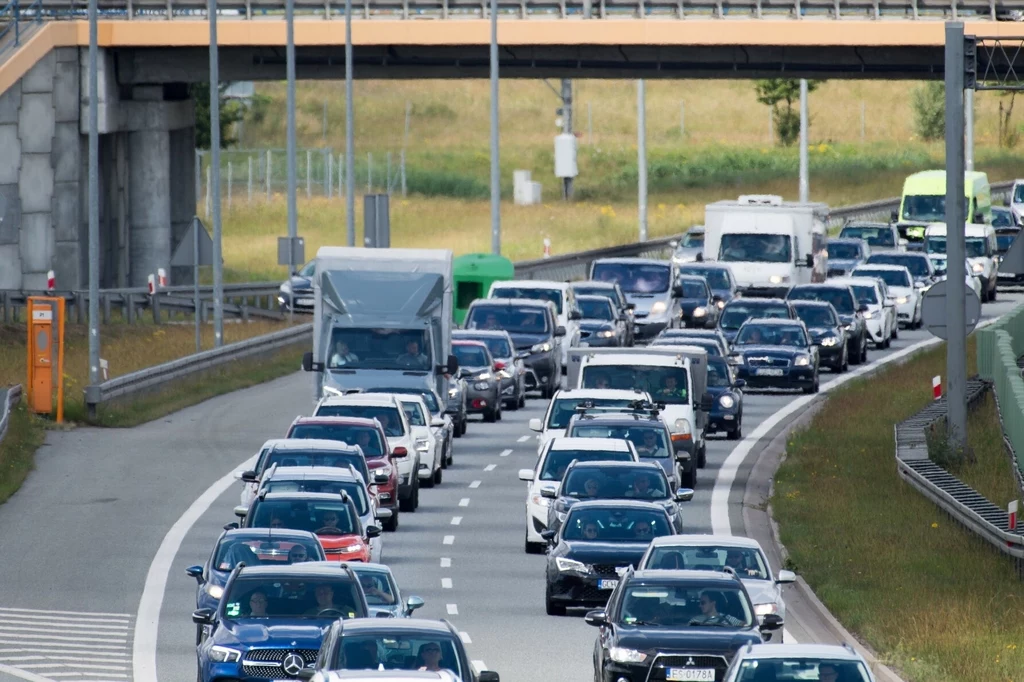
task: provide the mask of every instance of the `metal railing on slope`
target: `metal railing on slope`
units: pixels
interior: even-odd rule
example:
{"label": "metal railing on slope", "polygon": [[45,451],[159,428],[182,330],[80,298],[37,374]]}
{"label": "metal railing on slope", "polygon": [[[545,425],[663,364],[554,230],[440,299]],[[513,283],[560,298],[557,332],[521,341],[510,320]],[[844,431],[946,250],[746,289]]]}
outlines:
{"label": "metal railing on slope", "polygon": [[9,424],[11,412],[21,399],[22,393],[22,388],[19,384],[2,390],[0,394],[0,442],[6,435]]}
{"label": "metal railing on slope", "polygon": [[[908,419],[895,426],[895,452],[898,472],[901,478],[924,495],[961,525],[1002,552],[1014,558],[1019,569],[1024,568],[1024,534],[1017,530],[1010,531],[1008,513],[965,484],[929,458],[927,432],[934,424],[945,419],[946,404],[944,396]],[[968,382],[968,405],[972,404],[984,396],[987,386],[985,381],[976,379]]]}

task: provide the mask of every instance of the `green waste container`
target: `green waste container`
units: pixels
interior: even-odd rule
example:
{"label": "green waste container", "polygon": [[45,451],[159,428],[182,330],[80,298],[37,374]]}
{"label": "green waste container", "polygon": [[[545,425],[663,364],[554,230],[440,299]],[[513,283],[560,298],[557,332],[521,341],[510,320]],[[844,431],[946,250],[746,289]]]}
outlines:
{"label": "green waste container", "polygon": [[515,268],[512,261],[499,255],[477,253],[458,256],[453,261],[454,301],[454,321],[461,326],[469,306],[476,299],[486,297],[492,283],[498,281],[514,279]]}

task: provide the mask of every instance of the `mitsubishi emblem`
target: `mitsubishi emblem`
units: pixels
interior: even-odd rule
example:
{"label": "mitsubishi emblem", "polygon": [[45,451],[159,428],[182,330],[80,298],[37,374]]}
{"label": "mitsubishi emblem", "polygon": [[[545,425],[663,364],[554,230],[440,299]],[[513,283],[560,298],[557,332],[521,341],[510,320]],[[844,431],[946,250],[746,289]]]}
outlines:
{"label": "mitsubishi emblem", "polygon": [[290,653],[284,658],[283,665],[284,672],[293,677],[297,676],[305,667],[305,662],[301,655],[294,653]]}
{"label": "mitsubishi emblem", "polygon": [[686,666],[695,666],[696,664],[693,658],[689,656],[686,662]]}

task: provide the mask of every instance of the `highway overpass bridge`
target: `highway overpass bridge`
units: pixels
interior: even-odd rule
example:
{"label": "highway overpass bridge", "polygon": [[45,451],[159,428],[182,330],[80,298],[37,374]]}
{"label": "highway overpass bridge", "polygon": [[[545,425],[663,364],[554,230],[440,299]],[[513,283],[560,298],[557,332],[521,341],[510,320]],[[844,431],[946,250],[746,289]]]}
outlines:
{"label": "highway overpass bridge", "polygon": [[[991,41],[978,55],[1006,75],[1024,28],[1003,20],[1024,12],[1024,0],[930,2],[921,0],[584,0],[501,0],[499,34],[501,77],[646,78],[726,78],[793,77],[935,79],[943,75],[944,18],[962,18],[967,35],[1005,37],[1010,48]],[[208,79],[208,29],[203,0],[101,0],[99,98],[101,186],[101,286],[139,286],[160,267],[167,267],[195,209],[193,112],[188,86]],[[88,34],[84,3],[40,0],[0,19],[0,288],[43,289],[47,270],[56,271],[58,288],[79,288],[86,284],[88,90],[85,70]],[[485,0],[355,0],[353,30],[355,76],[362,78],[486,78],[489,31]],[[219,37],[221,80],[281,80],[285,78],[283,0],[235,0],[220,3]],[[344,5],[334,0],[297,0],[296,48],[299,79],[341,79],[344,71]],[[188,283],[189,269],[171,271],[174,283]]]}

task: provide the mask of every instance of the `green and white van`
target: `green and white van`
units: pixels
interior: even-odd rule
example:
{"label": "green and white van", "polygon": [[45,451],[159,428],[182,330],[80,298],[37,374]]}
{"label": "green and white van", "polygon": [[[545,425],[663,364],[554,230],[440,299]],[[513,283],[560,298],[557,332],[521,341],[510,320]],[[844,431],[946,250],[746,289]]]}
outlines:
{"label": "green and white van", "polygon": [[[916,173],[907,177],[905,181],[899,211],[892,216],[902,238],[908,240],[908,250],[922,250],[926,227],[931,224],[945,221],[946,175],[945,170],[930,170]],[[985,172],[965,172],[965,196],[967,201],[966,222],[978,224],[992,224],[991,192],[987,176]]]}

